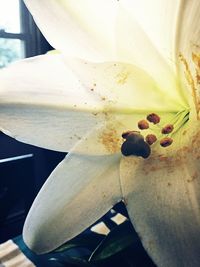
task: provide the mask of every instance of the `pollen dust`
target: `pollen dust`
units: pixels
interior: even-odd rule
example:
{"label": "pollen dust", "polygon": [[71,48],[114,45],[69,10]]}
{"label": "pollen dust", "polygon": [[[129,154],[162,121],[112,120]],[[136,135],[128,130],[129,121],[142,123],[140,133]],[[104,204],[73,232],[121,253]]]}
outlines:
{"label": "pollen dust", "polygon": [[121,150],[120,149],[122,143],[122,139],[119,136],[116,129],[112,123],[108,123],[104,130],[103,131],[99,136],[99,140],[104,146],[108,152],[112,153],[116,153]]}
{"label": "pollen dust", "polygon": [[116,153],[120,151],[123,140],[121,137],[121,135],[117,129],[120,129],[121,125],[122,126],[115,118],[113,114],[112,114],[106,109],[103,113],[105,121],[105,127],[98,137],[100,143],[102,143],[106,150],[107,151],[110,153]]}

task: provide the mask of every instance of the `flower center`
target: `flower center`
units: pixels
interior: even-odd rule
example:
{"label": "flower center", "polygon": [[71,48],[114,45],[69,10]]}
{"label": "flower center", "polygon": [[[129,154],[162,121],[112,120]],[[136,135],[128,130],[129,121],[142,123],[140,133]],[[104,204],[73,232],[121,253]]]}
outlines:
{"label": "flower center", "polygon": [[151,153],[151,146],[159,142],[159,145],[164,148],[165,148],[173,144],[174,138],[174,134],[178,132],[180,128],[188,122],[189,118],[189,110],[184,110],[175,114],[173,118],[168,122],[162,122],[162,117],[155,113],[151,113],[147,115],[143,120],[138,121],[138,130],[127,131],[122,134],[122,138],[125,139],[121,147],[121,151],[124,156],[128,156],[132,155],[136,156],[140,156],[144,158],[148,158]]}

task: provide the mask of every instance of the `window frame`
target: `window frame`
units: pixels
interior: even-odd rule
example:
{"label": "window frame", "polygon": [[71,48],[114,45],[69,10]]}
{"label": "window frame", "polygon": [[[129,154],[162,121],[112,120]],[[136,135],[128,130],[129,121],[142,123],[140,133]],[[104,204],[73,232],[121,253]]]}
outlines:
{"label": "window frame", "polygon": [[20,23],[21,29],[20,33],[17,33],[7,32],[3,30],[0,30],[0,38],[20,40],[24,42],[24,58],[30,57],[38,55],[43,54],[52,49],[53,49],[48,43],[36,25],[31,14],[29,12],[22,0],[19,0],[19,5],[20,13],[19,11],[20,19]]}

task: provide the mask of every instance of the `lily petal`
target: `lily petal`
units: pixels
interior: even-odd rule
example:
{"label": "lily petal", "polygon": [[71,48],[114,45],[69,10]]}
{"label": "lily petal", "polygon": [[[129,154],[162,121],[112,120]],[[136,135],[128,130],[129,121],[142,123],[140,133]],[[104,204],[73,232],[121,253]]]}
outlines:
{"label": "lily petal", "polygon": [[99,96],[99,98],[104,104],[107,110],[115,110],[119,113],[134,113],[134,114],[151,111],[166,112],[172,111],[175,112],[187,106],[187,103],[175,97],[176,93],[177,87],[171,88],[172,93],[164,91],[166,88],[159,85],[157,81],[143,69],[135,65],[121,62],[114,62],[94,63],[84,60],[66,59],[66,64],[72,68],[76,72],[77,78],[83,82],[84,86],[91,89],[94,95]]}
{"label": "lily petal", "polygon": [[[157,87],[156,82],[143,70],[133,65],[119,62],[93,63],[81,60],[67,59],[66,62],[77,74],[77,78],[81,80],[84,86],[90,90],[94,96],[98,98],[104,105],[104,110],[99,112],[94,113],[96,117],[101,116],[104,123],[90,134],[90,133],[84,137],[87,142],[83,142],[84,145],[78,145],[77,153],[84,153],[84,151],[93,154],[97,153],[101,155],[120,152],[122,141],[122,133],[128,130],[138,130],[138,121],[146,118],[149,113],[158,112],[161,116],[161,126],[170,122],[179,111],[184,108],[181,103],[177,103],[174,99],[165,94],[162,88]],[[148,134],[145,130],[144,134]],[[159,131],[159,128],[155,129]]]}
{"label": "lily petal", "polygon": [[122,198],[119,177],[119,155],[111,156],[82,156],[71,153],[58,166],[51,175],[35,200],[26,220],[23,232],[23,237],[27,245],[38,254],[45,253],[54,249],[84,230],[101,217],[117,202]]}
{"label": "lily petal", "polygon": [[182,7],[180,11],[178,25],[177,29],[176,52],[179,53],[184,53],[185,56],[190,56],[191,59],[191,53],[195,46],[196,45],[198,46],[200,42],[200,26],[199,28],[200,18],[199,14],[200,6],[200,2],[197,0],[194,0],[190,1],[182,1],[181,3]]}
{"label": "lily petal", "polygon": [[[151,42],[157,51],[166,61],[171,66],[175,67],[175,63],[176,57],[175,52],[177,28],[177,24],[179,19],[179,13],[182,7],[181,1],[177,0],[167,0],[169,1],[161,0],[151,0],[153,1],[145,0],[138,1],[136,0],[121,0],[120,2],[122,5],[132,17],[134,17],[137,22]],[[144,64],[149,64],[149,63],[146,57],[143,53],[138,53],[140,54],[136,56],[140,56]],[[136,51],[141,51],[142,46],[147,44],[141,43]],[[133,31],[132,33],[136,40],[138,37]]]}
{"label": "lily petal", "polygon": [[45,36],[52,46],[67,55],[95,61],[100,60],[111,59],[115,53],[115,21],[119,3],[113,0],[109,1],[105,0],[81,0],[77,1],[69,0],[25,0],[25,2],[30,11],[33,15],[38,25]]}
{"label": "lily petal", "polygon": [[140,25],[137,20],[133,17],[131,12],[130,12],[125,9],[121,8],[118,16],[117,31],[117,36],[118,56],[119,60],[124,62],[133,63],[143,69],[152,76],[155,81],[157,86],[163,90],[167,95],[176,100],[180,103],[186,103],[186,101],[182,94],[179,84],[179,82],[176,77],[176,64],[172,57],[171,61],[171,65],[156,47],[150,38]]}
{"label": "lily petal", "polygon": [[0,124],[1,130],[5,132],[9,135],[21,141],[51,149],[63,151],[69,151],[78,140],[87,133],[101,121],[102,122],[101,118],[91,113],[103,108],[102,102],[92,94],[90,90],[85,88],[63,61],[60,55],[54,54],[47,55],[25,60],[19,63],[14,64],[0,72],[1,87],[0,90],[1,94],[0,103]]}
{"label": "lily petal", "polygon": [[[77,153],[99,155],[110,154],[119,152],[122,141],[121,135],[124,131],[129,130],[137,129],[137,122],[153,110],[161,111],[165,111],[164,117],[170,118],[178,109],[176,103],[173,103],[173,99],[167,98],[162,90],[156,87],[154,80],[142,70],[129,64],[115,63],[111,62],[98,64],[77,60],[63,60],[60,54],[49,54],[47,55],[25,60],[23,62],[14,64],[8,68],[1,71],[0,76],[2,85],[1,90],[0,110],[1,114],[0,120],[1,130],[13,137],[24,142],[51,149],[63,151],[69,151],[79,140],[83,138],[88,141],[77,146]],[[68,67],[70,64],[74,72]],[[142,110],[141,106],[146,106]],[[134,116],[130,114],[134,111]],[[92,131],[94,127],[97,131]],[[13,77],[11,81],[9,77]],[[148,96],[144,99],[144,95]]]}
{"label": "lily petal", "polygon": [[[199,150],[200,136],[198,131],[195,136],[187,135],[187,145],[181,147],[179,143],[179,149],[174,149],[162,151],[163,147],[156,151],[148,160],[142,160],[135,158],[123,158],[121,165],[120,172],[122,183],[122,191],[126,202],[129,215],[140,237],[145,248],[158,266],[169,267],[175,267],[179,266],[188,267],[195,267],[199,266],[200,258],[200,196],[200,167],[199,160],[200,152]],[[183,130],[177,140],[180,144],[185,135],[185,130]]]}
{"label": "lily petal", "polygon": [[182,77],[182,82],[184,90],[183,90],[187,96],[189,100],[191,108],[195,113],[195,117],[199,113],[200,85],[200,29],[199,25],[200,21],[200,2],[197,0],[191,1],[182,1],[182,8],[180,13],[179,18],[177,29],[176,50],[176,55],[179,60],[177,65],[179,72],[179,76]]}

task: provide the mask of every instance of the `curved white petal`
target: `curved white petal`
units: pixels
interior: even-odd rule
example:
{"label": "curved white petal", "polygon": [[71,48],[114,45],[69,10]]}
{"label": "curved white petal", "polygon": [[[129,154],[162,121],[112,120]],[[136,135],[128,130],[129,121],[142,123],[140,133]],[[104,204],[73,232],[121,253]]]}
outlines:
{"label": "curved white petal", "polygon": [[182,53],[186,56],[191,56],[192,49],[196,46],[200,45],[200,29],[199,25],[200,21],[200,2],[197,0],[193,0],[189,1],[182,1],[181,4],[182,8],[181,8],[179,16],[179,23],[177,26],[177,36],[176,49],[178,53]]}
{"label": "curved white petal", "polygon": [[19,62],[12,65],[6,69],[0,71],[0,129],[18,140],[39,146],[56,150],[67,151],[83,136],[101,121],[100,117],[95,116],[92,112],[98,111],[102,107],[102,103],[98,98],[94,96],[88,88],[85,88],[73,73],[62,60],[61,56],[56,54],[48,54],[50,55],[41,56]]}
{"label": "curved white petal", "polygon": [[192,0],[190,1],[182,1],[181,3],[182,9],[181,7],[179,18],[179,22],[177,26],[176,53],[177,59],[179,56],[178,66],[179,70],[179,74],[182,78],[182,82],[184,89],[186,92],[187,96],[190,100],[191,108],[194,108],[198,113],[200,109],[199,105],[200,93],[200,26],[199,28],[200,20],[200,2],[197,0]]}
{"label": "curved white petal", "polygon": [[23,232],[23,237],[27,245],[34,251],[39,254],[51,251],[73,237],[80,233],[102,216],[117,202],[121,199],[121,191],[119,179],[119,155],[111,156],[82,156],[75,154],[69,154],[58,166],[51,175],[45,184],[34,202],[26,220]]}
{"label": "curved white petal", "polygon": [[[179,266],[186,267],[198,267],[200,260],[200,169],[199,161],[200,153],[199,147],[200,139],[199,131],[193,136],[189,134],[186,138],[186,129],[179,133],[179,138],[174,138],[175,146],[180,146],[178,150],[171,148],[171,151],[161,148],[155,151],[149,159],[145,160],[134,158],[123,158],[121,165],[120,171],[122,186],[122,190],[125,200],[130,218],[138,233],[145,248],[158,266],[167,267],[175,267]],[[187,138],[186,145],[182,144],[182,140]]]}
{"label": "curved white petal", "polygon": [[[129,112],[136,113],[148,111],[162,111],[160,112],[178,111],[187,107],[187,103],[181,99],[176,97],[176,93],[178,93],[178,85],[171,86],[168,92],[165,86],[159,86],[156,77],[150,75],[151,69],[145,70],[135,65],[121,62],[114,62],[94,63],[83,60],[78,60],[66,58],[66,64],[72,68],[85,87],[90,88],[93,94],[100,99],[108,110],[114,109],[118,112],[131,113]],[[162,82],[164,82],[164,78],[162,76]],[[157,67],[159,73],[159,64]]]}
{"label": "curved white petal", "polygon": [[[117,41],[116,41],[118,48],[118,59],[124,62],[133,63],[143,69],[152,76],[155,81],[157,86],[163,90],[165,94],[175,99],[179,102],[185,103],[185,100],[182,95],[181,89],[179,86],[179,82],[177,79],[175,69],[176,63],[173,58],[170,65],[166,59],[156,47],[146,32],[142,28],[136,19],[132,15],[132,13],[125,9],[121,8],[118,16],[117,29]],[[173,43],[173,40],[170,41]]]}
{"label": "curved white petal", "polygon": [[[162,90],[156,87],[154,80],[142,70],[132,65],[112,62],[99,64],[94,64],[86,62],[71,60],[66,63],[59,54],[49,54],[14,64],[7,69],[2,70],[0,74],[1,84],[0,113],[1,111],[0,126],[3,131],[15,138],[24,142],[56,150],[68,151],[83,137],[88,140],[82,145],[78,145],[77,153],[96,154],[102,155],[119,152],[122,141],[121,135],[124,131],[137,129],[137,123],[140,119],[144,119],[148,113],[155,111],[168,112],[167,117],[170,116],[180,108],[171,98],[167,98]],[[93,132],[92,128],[97,128],[97,131]],[[68,66],[71,65],[73,72]],[[146,94],[146,98],[142,97]]]}
{"label": "curved white petal", "polygon": [[[146,34],[149,39],[153,44],[158,52],[163,56],[166,61],[171,66],[175,66],[175,52],[177,28],[177,24],[179,21],[179,12],[181,8],[181,1],[177,0],[167,0],[169,1],[161,0],[143,0],[139,1],[135,0],[121,0],[120,2],[127,10],[136,21]],[[137,50],[142,52],[142,48],[147,44],[141,43]],[[133,33],[132,33],[136,40],[139,37]],[[145,56],[143,59],[147,59]]]}
{"label": "curved white petal", "polygon": [[91,60],[104,60],[107,58],[111,59],[115,53],[115,21],[119,3],[113,0],[109,1],[105,0],[81,0],[77,1],[71,0],[24,0],[27,6],[34,17],[36,22],[45,36],[52,46],[61,51],[69,56],[73,56],[81,58],[85,58]]}

